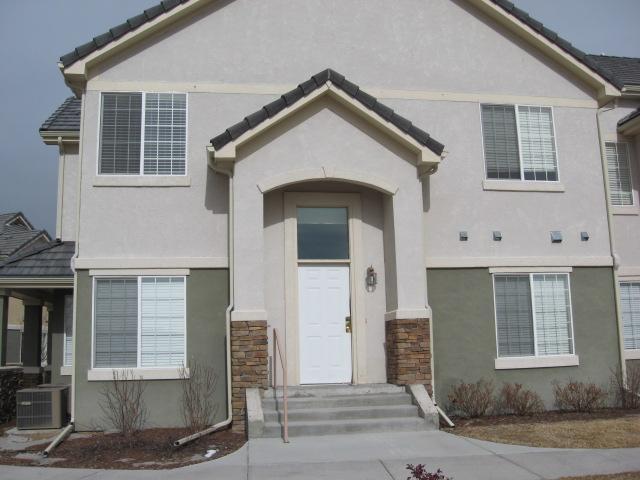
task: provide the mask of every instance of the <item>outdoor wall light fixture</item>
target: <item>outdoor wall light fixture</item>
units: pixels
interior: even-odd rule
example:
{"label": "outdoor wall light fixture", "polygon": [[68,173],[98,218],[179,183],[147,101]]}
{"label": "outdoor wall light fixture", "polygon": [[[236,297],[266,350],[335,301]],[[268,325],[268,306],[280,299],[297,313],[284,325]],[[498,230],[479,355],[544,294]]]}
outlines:
{"label": "outdoor wall light fixture", "polygon": [[581,241],[588,241],[590,237],[589,233],[585,231],[584,231],[580,233]]}
{"label": "outdoor wall light fixture", "polygon": [[563,239],[562,237],[562,233],[559,231],[551,231],[550,234],[552,243],[561,243]]}
{"label": "outdoor wall light fixture", "polygon": [[467,241],[468,239],[468,232],[466,231],[460,231],[459,234],[459,240],[462,241]]}
{"label": "outdoor wall light fixture", "polygon": [[493,240],[496,241],[501,241],[502,239],[502,233],[499,231],[493,231]]}
{"label": "outdoor wall light fixture", "polygon": [[374,269],[373,266],[371,266],[367,268],[366,275],[366,282],[367,290],[371,292],[372,291],[374,290],[376,285],[377,285],[377,274]]}

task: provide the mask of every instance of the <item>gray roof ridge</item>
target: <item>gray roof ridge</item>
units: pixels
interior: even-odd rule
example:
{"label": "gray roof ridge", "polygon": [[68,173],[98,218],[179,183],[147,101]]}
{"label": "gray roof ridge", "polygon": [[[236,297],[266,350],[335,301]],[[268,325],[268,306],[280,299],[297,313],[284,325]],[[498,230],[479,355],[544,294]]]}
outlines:
{"label": "gray roof ridge", "polygon": [[211,139],[210,144],[217,150],[268,119],[294,104],[325,84],[330,82],[362,105],[399,129],[422,145],[428,148],[437,155],[441,155],[444,149],[444,145],[434,139],[425,131],[413,125],[411,121],[396,113],[389,107],[379,102],[376,98],[361,90],[359,86],[349,81],[341,74],[331,68],[327,68],[303,82],[292,90],[283,94],[279,98],[246,117],[241,121],[229,127],[222,133]]}

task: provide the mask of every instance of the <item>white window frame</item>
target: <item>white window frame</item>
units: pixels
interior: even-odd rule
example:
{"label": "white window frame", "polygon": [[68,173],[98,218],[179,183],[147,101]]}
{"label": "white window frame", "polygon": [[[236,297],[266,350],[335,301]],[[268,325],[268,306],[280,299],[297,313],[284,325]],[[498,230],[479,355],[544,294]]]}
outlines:
{"label": "white window frame", "polygon": [[[144,379],[180,379],[180,369],[186,366],[186,359],[188,358],[187,325],[187,319],[186,315],[187,305],[187,275],[167,275],[106,275],[94,276],[92,279],[92,313],[91,358],[91,368],[88,372],[88,380],[93,381],[112,380],[114,371],[122,372],[127,371],[132,371],[136,377]],[[183,314],[184,348],[184,354],[182,362],[182,366],[160,367],[142,367],[140,362],[141,358],[141,288],[142,278],[183,278],[183,284],[184,305]],[[138,303],[137,322],[137,346],[136,359],[137,365],[133,367],[95,367],[95,336],[96,332],[95,323],[95,297],[97,281],[101,279],[132,279],[137,278]]]}
{"label": "white window frame", "polygon": [[[66,363],[67,355],[67,337],[66,330],[64,322],[65,318],[66,311],[63,307],[63,347],[62,368],[69,368],[73,367],[73,346],[71,351],[72,355],[72,359],[71,363]],[[71,295],[66,295],[62,298],[65,298],[63,305],[67,306],[66,305],[66,296],[72,296],[72,309],[74,308],[75,298]],[[73,345],[73,340],[74,334],[73,330],[72,331],[71,339]],[[72,329],[73,329],[73,318],[72,320]],[[73,310],[72,313],[73,316]]]}
{"label": "white window frame", "polygon": [[[624,355],[626,360],[636,360],[640,359],[640,349],[628,349],[624,347],[624,335],[622,339],[623,345]],[[640,276],[630,276],[625,278],[621,278],[618,285],[627,284],[640,283]]]}
{"label": "white window frame", "polygon": [[[485,102],[479,104],[479,109],[481,132],[481,137],[482,151],[484,163],[484,172],[483,177],[488,187],[491,187],[493,182],[520,182],[524,185],[530,184],[535,185],[539,184],[546,185],[561,185],[560,166],[560,157],[557,146],[557,131],[555,121],[555,114],[553,106],[545,105],[523,104],[514,104]],[[484,141],[484,131],[482,119],[482,105],[497,105],[514,107],[515,112],[520,172],[520,179],[509,179],[489,178],[487,174],[487,163],[485,146]],[[556,158],[556,166],[557,180],[526,180],[524,177],[524,170],[522,154],[520,122],[518,112],[519,107],[549,108],[551,112],[551,117],[553,132],[554,146]],[[490,189],[503,190],[496,185],[497,188],[487,188]],[[563,187],[561,189],[548,191],[564,191]]]}
{"label": "white window frame", "polygon": [[[633,144],[627,140],[620,141],[616,139],[616,140],[604,140],[605,157],[608,169],[608,159],[606,153],[606,146],[609,142],[617,145],[622,144],[626,144],[627,158],[629,169],[629,183],[631,191],[631,199],[632,203],[627,205],[622,205],[616,204],[611,201],[611,205],[614,214],[617,214],[625,212],[632,212],[637,213],[637,205],[635,191],[634,172],[632,158],[632,154]],[[616,145],[616,153],[618,156],[618,149]],[[609,184],[608,188],[611,188]]]}
{"label": "white window frame", "polygon": [[[98,108],[99,116],[97,137],[96,166],[96,177],[134,178],[147,177],[150,178],[173,178],[188,177],[188,172],[189,154],[188,150],[189,138],[189,92],[169,91],[143,91],[99,91]],[[144,174],[144,150],[146,103],[146,94],[185,94],[185,169],[184,174]],[[138,174],[109,174],[101,173],[100,168],[100,155],[102,143],[102,132],[103,102],[104,94],[112,94],[110,93],[123,94],[134,94],[138,93],[142,94],[141,129],[140,162],[140,168]]]}
{"label": "white window frame", "polygon": [[[509,271],[512,269],[491,269],[492,278],[496,355],[495,362],[495,369],[545,368],[550,367],[573,366],[579,365],[579,359],[575,349],[575,334],[571,290],[571,276],[567,269],[539,271],[539,269],[522,271]],[[499,346],[495,280],[496,275],[501,276],[528,276],[531,299],[534,349],[534,355],[528,356],[499,356]],[[571,343],[572,353],[568,354],[554,354],[540,355],[538,351],[536,312],[533,284],[534,275],[565,275],[567,278],[568,300]]]}

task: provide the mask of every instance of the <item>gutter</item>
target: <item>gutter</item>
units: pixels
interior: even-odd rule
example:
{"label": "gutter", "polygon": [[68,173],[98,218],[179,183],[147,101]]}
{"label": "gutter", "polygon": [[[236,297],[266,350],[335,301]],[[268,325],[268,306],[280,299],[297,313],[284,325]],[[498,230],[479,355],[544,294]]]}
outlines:
{"label": "gutter", "polygon": [[75,424],[71,423],[65,427],[62,431],[48,446],[42,453],[42,456],[46,458],[48,457],[50,453],[72,433],[74,429],[74,425]]}
{"label": "gutter", "polygon": [[[596,113],[596,119],[600,148],[600,152],[606,200],[607,218],[610,248],[610,252],[613,262],[613,275],[616,315],[618,331],[618,335],[620,362],[620,366],[623,380],[626,384],[626,362],[624,350],[623,323],[618,272],[619,264],[619,258],[616,252],[615,245],[613,217],[607,160],[605,143],[603,139],[601,121],[601,114],[615,108],[615,99],[598,109]],[[613,102],[613,106],[606,108]]]}
{"label": "gutter", "polygon": [[211,166],[213,170],[221,174],[228,176],[229,180],[228,221],[228,243],[229,287],[229,305],[225,311],[226,329],[226,356],[227,418],[221,422],[217,423],[206,429],[175,441],[172,446],[178,447],[183,445],[228,426],[232,423],[233,414],[232,405],[232,383],[231,360],[231,313],[234,307],[234,238],[233,177],[233,172],[232,167],[227,170]]}

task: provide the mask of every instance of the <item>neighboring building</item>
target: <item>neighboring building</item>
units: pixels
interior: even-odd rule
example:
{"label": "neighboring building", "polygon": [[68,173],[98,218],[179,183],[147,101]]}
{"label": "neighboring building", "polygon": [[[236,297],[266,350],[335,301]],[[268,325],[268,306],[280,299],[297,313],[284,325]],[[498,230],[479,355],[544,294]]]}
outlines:
{"label": "neighboring building", "polygon": [[[68,270],[45,273],[0,267],[0,285],[42,285],[53,302],[53,369],[74,385],[73,418],[78,429],[93,427],[101,389],[114,370],[131,369],[145,380],[150,424],[157,426],[180,425],[179,367],[195,358],[216,370],[222,381],[216,399],[222,406],[217,422],[232,414],[235,430],[245,429],[245,389],[265,387],[279,364],[272,356],[275,329],[286,349],[289,384],[425,384],[437,402],[446,407],[448,390],[458,381],[516,381],[538,391],[549,408],[553,405],[552,382],[573,379],[608,385],[610,374],[640,353],[640,277],[638,176],[640,77],[638,60],[586,55],[505,0],[251,2],[247,1],[167,0],[60,57],[60,69],[77,98],[69,98],[40,129],[44,141],[60,147],[57,244],[42,252],[44,265],[58,252]],[[35,268],[40,259],[22,259]]]}
{"label": "neighboring building", "polygon": [[[38,248],[48,244],[51,240],[46,230],[36,230],[23,213],[19,212],[0,214],[0,264],[7,259]],[[23,303],[20,299],[11,297],[8,303],[7,346],[6,363],[11,364],[22,364],[21,357],[24,317]],[[44,326],[42,344],[46,346],[46,327],[47,323],[46,312],[44,312],[43,322]],[[46,350],[44,350],[42,359],[46,364]]]}

